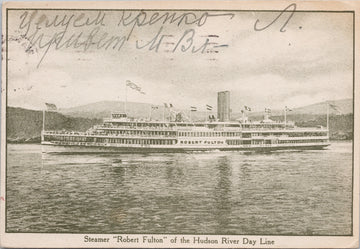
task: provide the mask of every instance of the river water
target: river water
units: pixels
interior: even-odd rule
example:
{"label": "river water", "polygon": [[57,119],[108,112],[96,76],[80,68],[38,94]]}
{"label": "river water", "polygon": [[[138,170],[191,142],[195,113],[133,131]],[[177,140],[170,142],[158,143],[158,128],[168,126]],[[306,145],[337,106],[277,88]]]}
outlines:
{"label": "river water", "polygon": [[211,152],[163,154],[42,154],[40,144],[9,144],[7,158],[7,232],[118,233],[145,233],[149,234],[170,233],[182,234],[297,235],[351,235],[352,187],[352,142],[335,142],[326,150],[243,154],[239,152]]}

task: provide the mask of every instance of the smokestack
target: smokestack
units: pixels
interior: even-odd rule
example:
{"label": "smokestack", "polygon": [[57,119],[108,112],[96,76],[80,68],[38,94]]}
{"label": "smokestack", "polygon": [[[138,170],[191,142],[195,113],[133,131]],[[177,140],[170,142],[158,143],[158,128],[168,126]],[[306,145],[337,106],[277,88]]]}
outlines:
{"label": "smokestack", "polygon": [[220,122],[225,122],[230,120],[230,92],[228,91],[221,91],[223,92],[218,92],[218,97],[217,116]]}

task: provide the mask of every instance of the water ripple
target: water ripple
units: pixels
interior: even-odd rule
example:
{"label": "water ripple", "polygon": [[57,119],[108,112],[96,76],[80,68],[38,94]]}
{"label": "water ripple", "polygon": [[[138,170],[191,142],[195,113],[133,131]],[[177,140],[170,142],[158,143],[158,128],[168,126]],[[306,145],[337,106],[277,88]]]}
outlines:
{"label": "water ripple", "polygon": [[238,152],[203,152],[176,154],[88,154],[80,155],[42,154],[40,145],[25,145],[17,144],[8,146],[7,197],[8,232],[138,233],[255,234],[298,235],[345,235],[351,232],[351,184],[352,164],[351,143],[333,143],[329,150],[243,154]]}

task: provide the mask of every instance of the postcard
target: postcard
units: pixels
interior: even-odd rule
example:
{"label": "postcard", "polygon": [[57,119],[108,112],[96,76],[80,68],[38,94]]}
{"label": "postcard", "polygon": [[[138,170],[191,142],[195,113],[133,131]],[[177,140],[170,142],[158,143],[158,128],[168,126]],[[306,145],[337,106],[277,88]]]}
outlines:
{"label": "postcard", "polygon": [[359,244],[359,87],[359,45],[360,2],[350,1],[168,1],[69,2],[5,2],[2,7],[1,155],[0,247],[37,248],[357,248]]}

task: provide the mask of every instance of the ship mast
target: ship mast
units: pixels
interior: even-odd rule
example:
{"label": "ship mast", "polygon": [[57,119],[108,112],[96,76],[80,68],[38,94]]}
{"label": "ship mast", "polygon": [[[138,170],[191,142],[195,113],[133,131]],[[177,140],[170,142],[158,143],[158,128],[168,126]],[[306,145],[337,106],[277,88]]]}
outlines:
{"label": "ship mast", "polygon": [[43,109],[43,114],[42,112],[43,115],[42,116],[43,120],[42,125],[42,130],[44,133],[45,129],[45,109]]}
{"label": "ship mast", "polygon": [[45,109],[43,109],[42,116],[43,119],[42,124],[41,138],[41,142],[44,141],[44,137],[45,127]]}
{"label": "ship mast", "polygon": [[125,115],[127,111],[127,82],[125,82],[125,97],[124,110]]}
{"label": "ship mast", "polygon": [[287,106],[285,106],[284,113],[284,121],[285,129],[286,131],[287,119]]}
{"label": "ship mast", "polygon": [[152,110],[153,108],[151,104],[150,107],[150,112],[149,117],[149,121],[151,121],[152,115]]}
{"label": "ship mast", "polygon": [[327,105],[327,131],[329,137],[329,105],[330,105],[328,100]]}

